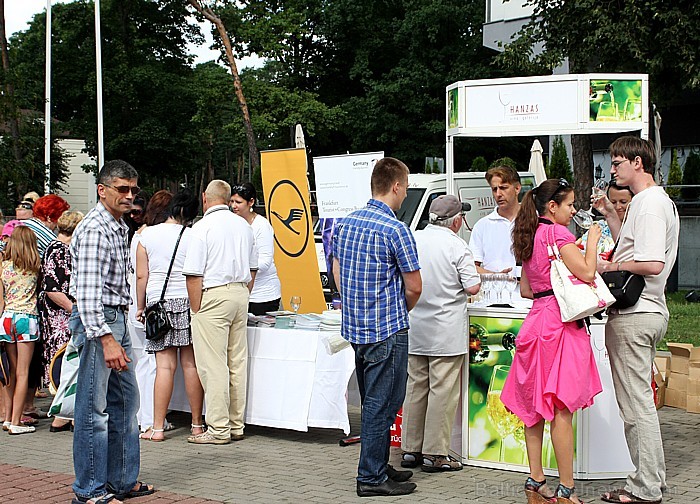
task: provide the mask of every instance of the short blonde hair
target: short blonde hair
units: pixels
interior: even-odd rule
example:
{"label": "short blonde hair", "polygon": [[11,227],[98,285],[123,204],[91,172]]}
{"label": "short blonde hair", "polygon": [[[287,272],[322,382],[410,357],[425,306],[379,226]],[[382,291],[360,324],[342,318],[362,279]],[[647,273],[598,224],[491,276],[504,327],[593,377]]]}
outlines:
{"label": "short blonde hair", "polygon": [[78,211],[65,211],[57,221],[58,231],[63,234],[67,236],[71,236],[75,229],[78,223],[82,220],[84,216],[82,212]]}
{"label": "short blonde hair", "polygon": [[228,204],[231,197],[231,186],[226,182],[222,180],[212,180],[208,185],[205,191],[205,193],[207,200],[214,201],[220,201],[224,203]]}

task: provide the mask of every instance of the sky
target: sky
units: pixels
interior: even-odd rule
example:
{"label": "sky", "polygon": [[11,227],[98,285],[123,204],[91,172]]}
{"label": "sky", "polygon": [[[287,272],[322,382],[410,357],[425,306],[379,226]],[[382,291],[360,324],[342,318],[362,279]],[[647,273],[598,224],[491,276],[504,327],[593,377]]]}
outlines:
{"label": "sky", "polygon": [[[46,0],[5,0],[4,4],[5,8],[5,12],[6,30],[9,38],[12,34],[28,28],[28,23],[32,20],[34,15],[44,11],[47,3]],[[190,45],[189,50],[195,57],[195,63],[201,63],[214,60],[219,56],[219,52],[208,49],[212,43],[211,24],[208,22],[202,24],[202,32],[207,40],[200,46],[194,46]],[[260,58],[254,57],[246,57],[237,62],[237,66],[241,69],[246,67],[257,66],[261,64]],[[52,5],[59,3],[70,3],[71,0],[53,0]]]}

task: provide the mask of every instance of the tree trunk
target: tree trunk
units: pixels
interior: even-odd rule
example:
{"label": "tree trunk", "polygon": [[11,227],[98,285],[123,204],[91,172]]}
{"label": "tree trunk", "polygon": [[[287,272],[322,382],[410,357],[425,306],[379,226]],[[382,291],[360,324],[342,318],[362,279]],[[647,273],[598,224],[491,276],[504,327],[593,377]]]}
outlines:
{"label": "tree trunk", "polygon": [[8,108],[11,111],[7,119],[9,123],[10,131],[12,139],[12,146],[14,158],[18,163],[22,161],[22,155],[19,147],[20,139],[20,134],[18,112],[15,108],[14,99],[14,88],[11,83],[10,72],[10,67],[4,11],[4,0],[0,0],[0,45],[3,71],[5,75],[6,84],[5,85],[5,92],[7,97],[10,102]]}
{"label": "tree trunk", "polygon": [[234,89],[244,121],[248,146],[252,167],[254,172],[259,169],[259,154],[256,143],[253,129],[246,100],[243,92],[239,74],[237,68],[232,49],[232,45],[224,25],[220,18],[216,16],[211,8],[205,7],[201,0],[188,0],[191,5],[210,22],[215,25],[224,45],[229,66],[233,77]]}
{"label": "tree trunk", "polygon": [[593,170],[592,143],[590,135],[581,135],[571,135],[575,199],[578,208],[588,209],[590,206],[591,189],[593,185]]}

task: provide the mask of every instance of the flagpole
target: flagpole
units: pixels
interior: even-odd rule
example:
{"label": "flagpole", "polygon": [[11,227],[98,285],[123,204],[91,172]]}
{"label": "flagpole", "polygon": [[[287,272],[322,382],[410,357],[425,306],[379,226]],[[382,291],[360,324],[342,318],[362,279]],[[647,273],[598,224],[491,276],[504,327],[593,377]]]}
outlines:
{"label": "flagpole", "polygon": [[46,195],[50,193],[51,174],[50,169],[51,147],[51,53],[52,16],[51,9],[51,0],[46,0],[46,14],[45,71],[45,126],[44,130],[45,142],[45,150],[44,154],[45,160],[45,173],[44,194]]}
{"label": "flagpole", "polygon": [[102,75],[101,35],[100,12],[100,0],[95,0],[95,29],[96,51],[96,71],[97,93],[97,108],[98,162],[98,172],[104,164],[104,143],[103,120],[103,106]]}

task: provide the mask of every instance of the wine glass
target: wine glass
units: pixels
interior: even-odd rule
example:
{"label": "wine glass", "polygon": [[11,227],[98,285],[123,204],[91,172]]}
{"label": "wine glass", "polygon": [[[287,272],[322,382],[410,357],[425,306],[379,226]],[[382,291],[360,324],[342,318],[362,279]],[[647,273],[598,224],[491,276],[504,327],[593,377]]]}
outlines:
{"label": "wine glass", "polygon": [[501,365],[496,365],[493,369],[493,373],[489,385],[487,396],[487,413],[492,425],[499,435],[500,446],[499,461],[504,462],[505,454],[505,439],[512,435],[514,439],[523,450],[525,445],[524,430],[523,422],[515,415],[509,412],[501,401],[501,393],[507,376],[511,366]]}
{"label": "wine glass", "polygon": [[[594,216],[591,209],[587,210],[581,209],[574,215],[573,219],[577,226],[583,229],[589,229],[594,221]],[[592,190],[592,199],[593,197],[592,205],[594,204],[605,196],[608,185],[607,181],[604,179],[598,179],[595,183]]]}
{"label": "wine glass", "polygon": [[293,310],[294,310],[295,316],[296,316],[300,307],[302,300],[301,296],[293,295],[295,296],[291,296],[290,301],[290,305]]}

